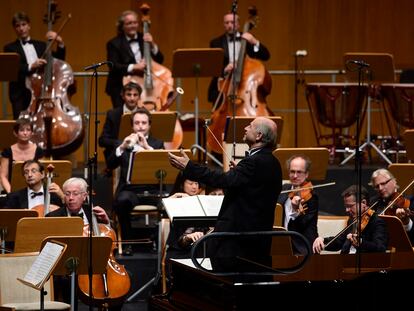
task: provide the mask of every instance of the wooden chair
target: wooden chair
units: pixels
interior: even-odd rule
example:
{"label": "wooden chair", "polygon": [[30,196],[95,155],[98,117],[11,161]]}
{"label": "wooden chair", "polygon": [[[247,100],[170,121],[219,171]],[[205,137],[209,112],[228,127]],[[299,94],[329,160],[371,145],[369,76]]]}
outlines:
{"label": "wooden chair", "polygon": [[[271,255],[293,255],[292,243],[291,240],[290,236],[272,236]],[[273,231],[285,231],[287,230],[283,227],[277,226],[273,226]]]}
{"label": "wooden chair", "polygon": [[[40,310],[40,295],[39,291],[24,284],[17,280],[17,278],[23,278],[34,262],[37,257],[38,253],[17,253],[0,255],[0,308],[10,308],[7,310]],[[44,310],[70,310],[71,306],[65,303],[54,301],[52,279],[45,283],[44,288],[47,294],[44,298]]]}

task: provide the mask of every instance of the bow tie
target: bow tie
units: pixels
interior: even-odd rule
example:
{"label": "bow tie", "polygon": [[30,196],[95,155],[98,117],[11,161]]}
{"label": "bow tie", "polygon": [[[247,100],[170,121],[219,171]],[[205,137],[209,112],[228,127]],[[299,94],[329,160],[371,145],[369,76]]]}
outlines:
{"label": "bow tie", "polygon": [[128,43],[137,42],[138,44],[138,38],[131,38],[133,39],[129,39],[128,42]]}
{"label": "bow tie", "polygon": [[241,37],[237,35],[236,36],[234,40],[234,35],[228,35],[228,39],[230,42],[233,41],[240,41],[241,39]]}
{"label": "bow tie", "polygon": [[33,192],[30,194],[32,199],[36,197],[37,196],[42,196],[43,194],[43,192]]}
{"label": "bow tie", "polygon": [[71,217],[81,217],[83,220],[83,212],[78,212],[80,213],[73,213],[72,212]]}
{"label": "bow tie", "polygon": [[33,44],[33,41],[32,40],[28,40],[24,41],[22,40],[21,42],[24,46],[26,43]]}

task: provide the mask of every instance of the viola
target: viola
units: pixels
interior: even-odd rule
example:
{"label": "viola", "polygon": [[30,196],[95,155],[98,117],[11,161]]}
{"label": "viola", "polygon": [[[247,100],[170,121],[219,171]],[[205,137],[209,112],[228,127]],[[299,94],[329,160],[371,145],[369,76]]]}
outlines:
{"label": "viola", "polygon": [[[224,79],[219,80],[218,85],[220,92],[215,104],[212,112],[210,128],[211,132],[207,137],[207,145],[215,152],[221,154],[222,152],[221,143],[226,123],[227,116],[269,116],[273,114],[266,104],[266,97],[270,94],[272,81],[269,73],[266,69],[261,61],[253,59],[246,55],[246,46],[247,42],[243,38],[241,45],[237,62],[234,71]],[[247,32],[257,25],[257,10],[253,5],[249,9],[249,18],[243,28],[243,32]],[[219,144],[214,137],[221,139]]]}
{"label": "viola", "polygon": [[[131,285],[130,278],[124,266],[116,262],[114,254],[114,251],[116,247],[116,235],[114,230],[103,224],[98,224],[95,214],[92,212],[92,230],[94,236],[105,236],[110,237],[113,241],[105,273],[103,274],[94,274],[92,277],[92,293],[93,295],[92,302],[99,307],[106,307],[115,306],[121,304],[128,293]],[[89,275],[78,275],[78,286],[80,290],[80,298],[87,303],[90,303],[89,286]],[[84,231],[84,236],[89,236],[89,227],[86,227]]]}
{"label": "viola", "polygon": [[396,216],[396,209],[401,208],[408,212],[409,215],[413,214],[410,210],[410,204],[411,204],[410,200],[406,198],[399,193],[400,192],[396,192],[392,194],[390,198],[390,202],[387,207],[383,210],[382,214],[394,216]]}
{"label": "viola", "polygon": [[[48,156],[55,156],[66,155],[76,150],[83,143],[84,131],[83,120],[78,108],[71,105],[67,92],[70,85],[72,85],[74,80],[71,66],[63,60],[57,59],[52,56],[51,50],[54,40],[48,42],[47,48],[42,58],[46,59],[47,63],[42,69],[35,72],[26,82],[27,86],[31,91],[31,101],[27,110],[23,111],[19,117],[30,119],[33,125],[33,135],[32,139],[41,147],[49,152]],[[57,6],[54,1],[49,0],[47,18],[48,30],[52,30],[52,26],[58,18]],[[58,32],[60,32],[70,17],[70,14]]]}
{"label": "viola", "polygon": [[[125,85],[129,82],[133,82],[138,84],[142,87],[141,100],[148,111],[166,111],[171,104],[173,103],[177,96],[183,93],[182,89],[178,88],[174,91],[173,86],[174,82],[171,71],[167,68],[156,62],[152,59],[151,52],[151,43],[144,41],[143,51],[143,55],[146,65],[142,76],[136,75],[131,75],[123,77],[123,85]],[[177,118],[174,131],[173,141],[164,143],[165,149],[177,149],[181,146],[183,139],[183,130],[180,122]],[[144,3],[140,8],[142,15],[143,34],[149,33],[150,23],[149,11],[150,9],[149,5]]]}

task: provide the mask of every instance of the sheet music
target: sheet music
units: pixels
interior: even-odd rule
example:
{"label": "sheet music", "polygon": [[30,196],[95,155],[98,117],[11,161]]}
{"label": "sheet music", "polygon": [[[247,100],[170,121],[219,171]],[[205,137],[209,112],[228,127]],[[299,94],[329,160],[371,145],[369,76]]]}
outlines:
{"label": "sheet music", "polygon": [[179,198],[166,198],[162,200],[168,215],[168,216],[172,222],[174,217],[197,216],[217,216],[219,212],[224,196],[196,195],[195,196],[191,196]]}
{"label": "sheet music", "polygon": [[64,246],[56,243],[47,242],[37,258],[25,276],[21,281],[32,285],[36,287],[40,285],[44,280],[45,282],[51,271],[61,254],[64,249]]}

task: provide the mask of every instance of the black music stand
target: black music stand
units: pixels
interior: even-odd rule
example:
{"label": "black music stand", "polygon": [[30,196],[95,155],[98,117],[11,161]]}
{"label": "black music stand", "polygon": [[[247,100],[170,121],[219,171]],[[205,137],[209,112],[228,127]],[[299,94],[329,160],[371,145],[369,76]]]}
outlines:
{"label": "black music stand", "polygon": [[[151,136],[161,140],[165,142],[169,142],[173,140],[174,132],[175,127],[177,118],[177,113],[173,111],[165,111],[161,112],[151,112],[151,128],[150,130]],[[121,119],[118,138],[122,141],[126,137],[132,133],[131,114],[123,114]]]}
{"label": "black music stand", "polygon": [[[384,53],[345,53],[343,59],[345,64],[349,67],[348,64],[353,60],[362,61],[370,67],[365,68],[361,68],[366,76],[369,84],[390,83],[395,82],[395,68],[392,54]],[[361,151],[367,147],[372,147],[389,165],[393,162],[371,141],[371,104],[372,96],[368,95],[366,112],[367,114],[367,118],[366,141],[360,146],[355,147]],[[357,81],[357,71],[350,71],[347,67],[347,76],[348,80],[353,82]],[[356,155],[356,149],[351,154],[339,164],[343,165]]]}
{"label": "black music stand", "polygon": [[20,219],[26,217],[38,217],[38,213],[36,210],[22,209],[0,209],[0,245],[1,253],[5,253],[6,242],[15,242],[16,230],[17,224]]}
{"label": "black music stand", "polygon": [[[174,184],[177,174],[177,169],[170,165],[168,157],[168,152],[172,152],[176,153],[180,150],[146,150],[136,153],[132,162],[132,167],[127,171],[132,172],[130,179],[130,184],[159,184],[159,198],[161,199],[163,195],[163,186],[166,184]],[[155,276],[126,299],[127,303],[152,284],[155,284],[159,279],[161,275],[161,257],[162,253],[161,244],[161,234],[160,231],[158,235],[157,258],[157,271]],[[190,157],[190,150],[185,150],[186,154]],[[159,232],[161,228],[159,225]]]}
{"label": "black music stand", "polygon": [[200,77],[218,77],[222,75],[222,67],[224,56],[224,50],[220,48],[197,48],[193,49],[178,49],[173,52],[173,77],[184,78],[186,77],[195,78],[195,96],[194,100],[195,122],[195,144],[190,147],[192,151],[196,149],[199,150],[209,157],[220,166],[222,165],[218,160],[199,144],[199,126],[198,122],[199,112],[199,88],[198,83]]}
{"label": "black music stand", "polygon": [[[72,310],[74,310],[75,302],[75,281],[78,274],[88,275],[88,264],[90,256],[90,237],[76,236],[49,236],[42,241],[41,249],[48,242],[52,242],[57,241],[66,245],[66,249],[63,255],[54,269],[52,273],[54,275],[71,275],[71,302]],[[104,236],[94,236],[92,244],[92,255],[93,261],[92,270],[92,274],[102,274],[106,273],[106,269],[113,241],[110,237]]]}

